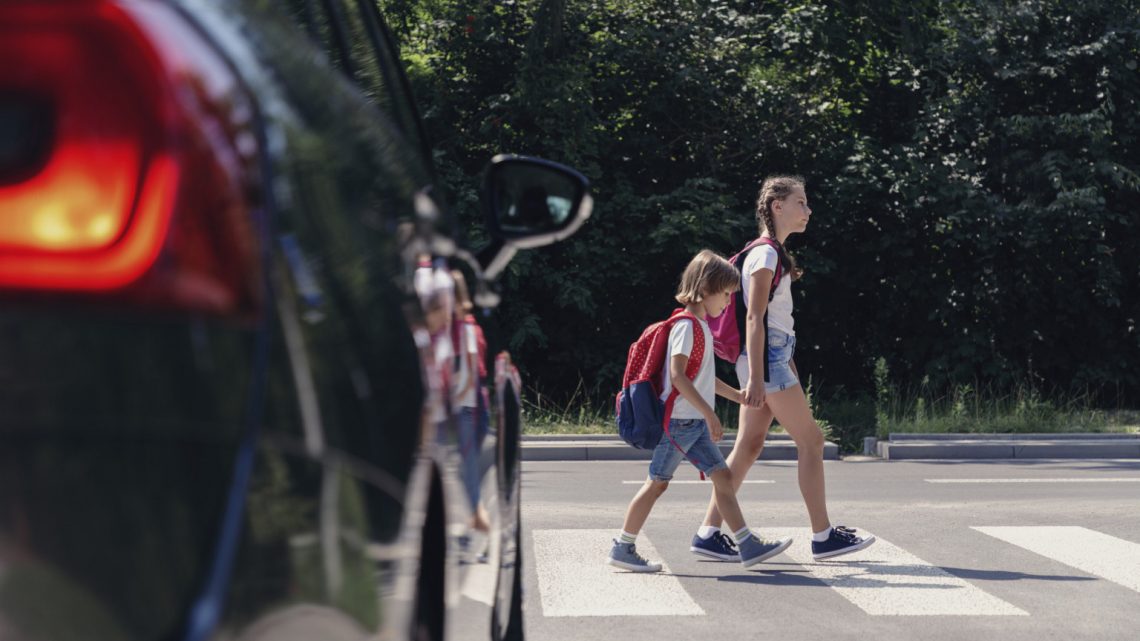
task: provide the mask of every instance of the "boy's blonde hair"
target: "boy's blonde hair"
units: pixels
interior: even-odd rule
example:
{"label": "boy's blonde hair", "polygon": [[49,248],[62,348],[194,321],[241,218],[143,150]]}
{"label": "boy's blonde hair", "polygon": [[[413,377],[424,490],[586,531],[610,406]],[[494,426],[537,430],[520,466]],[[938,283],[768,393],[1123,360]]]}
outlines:
{"label": "boy's blonde hair", "polygon": [[736,267],[723,257],[710,250],[705,249],[700,252],[689,262],[682,275],[675,299],[684,306],[701,302],[706,296],[725,292],[735,292],[740,288],[741,276]]}

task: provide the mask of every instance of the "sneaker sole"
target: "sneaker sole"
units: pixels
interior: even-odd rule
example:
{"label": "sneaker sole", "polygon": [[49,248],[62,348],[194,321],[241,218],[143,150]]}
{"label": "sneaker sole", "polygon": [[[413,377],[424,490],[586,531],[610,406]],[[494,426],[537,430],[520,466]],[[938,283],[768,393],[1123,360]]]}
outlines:
{"label": "sneaker sole", "polygon": [[848,554],[868,547],[876,541],[874,535],[869,535],[859,544],[833,551],[820,554],[813,554],[813,560],[820,560]]}
{"label": "sneaker sole", "polygon": [[607,564],[616,567],[634,572],[643,573],[653,573],[661,571],[661,567],[644,566],[626,563],[612,559],[607,559]]}
{"label": "sneaker sole", "polygon": [[724,555],[720,554],[693,546],[690,547],[690,552],[697,555],[716,560],[725,561],[739,561],[739,555]]}
{"label": "sneaker sole", "polygon": [[752,559],[740,561],[745,568],[751,567],[766,560],[778,555],[786,550],[792,544],[792,539],[785,539],[781,545],[766,553]]}

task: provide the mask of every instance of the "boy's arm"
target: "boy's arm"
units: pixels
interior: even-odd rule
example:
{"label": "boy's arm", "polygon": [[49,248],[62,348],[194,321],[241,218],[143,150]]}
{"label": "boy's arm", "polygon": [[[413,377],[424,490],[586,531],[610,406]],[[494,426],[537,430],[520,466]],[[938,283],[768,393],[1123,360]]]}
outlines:
{"label": "boy's arm", "polygon": [[700,395],[692,381],[686,376],[685,371],[690,357],[677,353],[670,358],[670,376],[672,384],[678,391],[681,396],[700,412],[708,424],[713,441],[719,441],[723,434],[723,428],[713,409]]}
{"label": "boy's arm", "polygon": [[742,391],[734,388],[720,379],[716,377],[716,393],[717,395],[730,400],[742,405],[743,395]]}

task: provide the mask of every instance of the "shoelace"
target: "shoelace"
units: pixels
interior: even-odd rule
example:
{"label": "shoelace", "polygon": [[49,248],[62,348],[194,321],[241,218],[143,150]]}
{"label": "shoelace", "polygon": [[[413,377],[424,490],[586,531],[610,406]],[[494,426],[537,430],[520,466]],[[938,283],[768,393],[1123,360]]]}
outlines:
{"label": "shoelace", "polygon": [[635,544],[630,544],[629,552],[636,561],[641,564],[648,565],[649,563],[647,559],[639,554],[636,550]]}
{"label": "shoelace", "polygon": [[712,536],[730,553],[736,554],[737,552],[735,543],[727,536],[720,532],[717,532]]}
{"label": "shoelace", "polygon": [[856,535],[853,529],[840,526],[834,527],[834,535],[839,539],[848,543],[856,543],[862,540]]}

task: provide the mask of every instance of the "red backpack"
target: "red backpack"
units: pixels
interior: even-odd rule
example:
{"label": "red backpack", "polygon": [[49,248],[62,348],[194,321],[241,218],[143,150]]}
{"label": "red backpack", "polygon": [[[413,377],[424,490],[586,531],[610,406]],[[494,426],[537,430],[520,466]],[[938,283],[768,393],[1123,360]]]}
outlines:
{"label": "red backpack", "polygon": [[[714,351],[717,357],[735,364],[743,350],[747,311],[742,289],[732,296],[723,313],[717,317],[707,319],[714,341]],[[761,244],[767,244],[775,249],[779,257],[769,293],[770,303],[783,276],[784,252],[779,242],[769,237],[760,237],[751,242],[729,260],[739,271],[743,272],[743,264],[749,252]],[[767,332],[767,312],[765,312],[764,323]],[[765,381],[768,378],[765,370]]]}
{"label": "red backpack", "polygon": [[705,340],[697,319],[683,309],[676,309],[668,319],[650,325],[629,348],[622,388],[616,398],[616,417],[619,434],[625,442],[639,449],[655,449],[663,434],[668,436],[668,426],[675,401],[679,393],[675,386],[665,402],[660,399],[663,388],[670,332],[677,321],[684,319],[692,321],[694,332],[694,342],[685,373],[686,377],[693,379],[699,371],[705,352]]}

